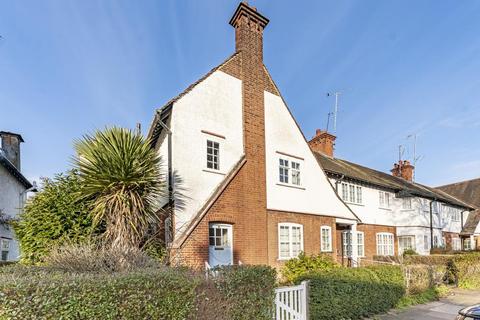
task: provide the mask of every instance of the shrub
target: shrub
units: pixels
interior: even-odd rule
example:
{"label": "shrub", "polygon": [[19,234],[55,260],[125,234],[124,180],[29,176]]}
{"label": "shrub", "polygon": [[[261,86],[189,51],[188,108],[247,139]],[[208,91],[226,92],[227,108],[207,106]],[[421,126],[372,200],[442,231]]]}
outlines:
{"label": "shrub", "polygon": [[[226,309],[222,311],[225,315],[225,319],[247,320],[248,319],[271,320],[272,316],[273,308],[274,291],[276,280],[276,270],[267,266],[241,266],[239,267],[226,267],[217,269],[217,276],[213,279],[216,288],[225,299]],[[211,305],[218,310],[217,306]]]}
{"label": "shrub", "polygon": [[282,276],[284,281],[291,282],[295,282],[296,279],[301,276],[308,273],[313,272],[327,271],[340,266],[340,265],[336,263],[330,255],[326,255],[324,254],[308,256],[302,253],[298,256],[299,257],[288,260],[283,267],[281,271]]}
{"label": "shrub", "polygon": [[71,272],[112,272],[127,271],[144,268],[153,267],[157,267],[160,265],[145,253],[135,248],[127,248],[123,249],[115,248],[107,248],[91,244],[84,245],[68,245],[53,249],[45,259],[45,265],[56,270]]}
{"label": "shrub", "polygon": [[470,252],[466,253],[455,255],[452,261],[452,268],[456,270],[458,277],[458,285],[463,288],[472,289],[480,288],[480,252]]}
{"label": "shrub", "polygon": [[354,268],[337,268],[324,272],[312,273],[299,278],[297,281],[310,280],[310,315],[312,319],[332,319],[332,314],[335,313],[335,318],[342,319],[359,319],[374,314],[385,312],[396,305],[405,293],[404,282],[401,268],[396,266],[374,266],[376,267]]}
{"label": "shrub", "polygon": [[407,256],[418,255],[418,253],[413,249],[406,249],[405,251],[404,249],[402,256],[403,254],[403,257]]}
{"label": "shrub", "polygon": [[412,264],[437,265],[441,265],[445,266],[448,260],[452,258],[454,256],[452,255],[431,255],[427,256],[417,255],[412,255],[408,256],[404,256],[404,263],[407,264]]}
{"label": "shrub", "polygon": [[23,212],[19,216],[19,220],[12,223],[22,251],[22,262],[29,263],[41,262],[53,247],[69,243],[81,243],[91,240],[91,236],[101,232],[102,226],[94,227],[91,217],[88,213],[89,207],[89,201],[77,201],[76,195],[81,188],[77,171],[69,171],[64,174],[58,174],[52,179],[42,178],[43,189],[28,201]]}
{"label": "shrub", "polygon": [[435,287],[436,285],[440,285],[443,281],[444,276],[446,268],[442,266],[428,265],[406,265],[402,268],[405,274],[406,287],[408,295],[415,295],[423,292]]}
{"label": "shrub", "polygon": [[195,290],[199,281],[182,271],[165,269],[139,270],[129,273],[98,274],[94,273],[80,274],[47,271],[39,268],[9,272],[0,273],[0,319],[174,319],[185,319],[194,309]]}

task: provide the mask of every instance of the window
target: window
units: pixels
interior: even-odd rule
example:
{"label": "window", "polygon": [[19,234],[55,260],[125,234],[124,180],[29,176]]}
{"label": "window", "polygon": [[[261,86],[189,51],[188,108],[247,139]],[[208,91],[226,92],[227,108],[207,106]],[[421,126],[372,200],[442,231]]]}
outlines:
{"label": "window", "polygon": [[341,192],[342,191],[341,195],[342,199],[343,200],[347,202],[361,204],[363,200],[362,193],[362,187],[347,183],[343,183],[341,184],[342,188]]}
{"label": "window", "polygon": [[429,240],[427,235],[424,235],[424,250],[427,251],[429,250]]}
{"label": "window", "polygon": [[377,239],[377,255],[389,256],[393,256],[394,254],[394,237],[392,233],[377,233],[376,237]]}
{"label": "window", "polygon": [[209,169],[218,170],[220,169],[219,162],[219,156],[220,158],[219,149],[219,143],[214,141],[208,140],[207,141],[207,168]]}
{"label": "window", "polygon": [[415,236],[400,236],[398,237],[399,245],[399,252],[402,253],[406,250],[415,250]]}
{"label": "window", "polygon": [[456,208],[452,208],[452,221],[456,222],[460,222],[461,218],[461,214],[460,210]]}
{"label": "window", "polygon": [[452,238],[452,250],[456,251],[460,251],[461,249],[461,242],[460,238]]}
{"label": "window", "polygon": [[439,202],[435,201],[436,202],[433,202],[432,206],[432,210],[434,214],[439,214],[441,210],[441,204]]}
{"label": "window", "polygon": [[300,163],[294,162],[292,160],[291,164],[292,172],[292,184],[296,185],[300,185]]}
{"label": "window", "polygon": [[467,238],[465,239],[464,240],[464,250],[473,250],[474,248],[473,249],[471,238]]}
{"label": "window", "polygon": [[439,239],[437,235],[435,235],[433,240],[434,240],[433,242],[434,248],[438,248],[439,246]]}
{"label": "window", "polygon": [[231,245],[229,242],[229,233],[228,235],[229,226],[216,224],[212,224],[209,228],[209,245],[218,248],[222,249],[220,248],[230,247]]}
{"label": "window", "polygon": [[407,210],[413,209],[412,208],[412,198],[408,197],[406,198],[402,198],[402,209]]}
{"label": "window", "polygon": [[357,232],[357,251],[358,257],[364,257],[365,255],[364,237],[364,233],[362,232]]}
{"label": "window", "polygon": [[379,191],[379,206],[382,208],[390,208],[390,193],[383,191]]}
{"label": "window", "polygon": [[352,255],[352,236],[351,231],[344,231],[343,234],[343,253],[345,257],[351,257]]}
{"label": "window", "polygon": [[289,161],[284,159],[279,159],[279,181],[283,183],[288,183],[289,179]]}
{"label": "window", "polygon": [[7,261],[8,259],[9,250],[10,246],[10,241],[7,239],[1,239],[0,241],[1,257],[1,261]]}
{"label": "window", "polygon": [[331,252],[332,250],[332,234],[331,227],[329,226],[322,226],[321,229],[321,251],[324,252]]}
{"label": "window", "polygon": [[303,249],[303,226],[298,224],[288,223],[281,223],[278,230],[279,244],[279,259],[288,259],[297,257]]}

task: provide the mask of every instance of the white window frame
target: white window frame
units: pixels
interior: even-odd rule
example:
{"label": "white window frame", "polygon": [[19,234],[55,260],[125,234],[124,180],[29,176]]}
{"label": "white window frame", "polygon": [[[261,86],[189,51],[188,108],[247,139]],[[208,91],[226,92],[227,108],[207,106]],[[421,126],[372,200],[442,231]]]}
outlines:
{"label": "white window frame", "polygon": [[352,240],[352,231],[350,230],[346,230],[342,232],[342,243],[343,249],[342,247],[344,257],[351,257],[353,253],[354,246]]}
{"label": "white window frame", "polygon": [[[208,170],[216,171],[220,171],[221,167],[221,142],[217,140],[210,137],[209,137],[207,138],[206,139],[206,157],[205,168]],[[209,153],[209,149],[211,149],[213,153]],[[209,156],[211,156],[213,160],[209,160]],[[215,156],[215,149],[217,150],[217,154]],[[213,144],[210,148],[209,143]],[[219,148],[215,148],[215,143],[218,147]],[[209,167],[209,166],[211,162],[212,167]],[[215,163],[217,167],[215,169]]]}
{"label": "white window frame", "polygon": [[385,209],[390,209],[391,205],[391,200],[392,198],[390,192],[379,190],[379,207]]}
{"label": "white window frame", "polygon": [[384,232],[376,233],[377,255],[382,256],[393,256],[395,253],[395,238],[393,233]]}
{"label": "white window frame", "polygon": [[[360,231],[357,231],[357,253],[358,257],[365,257],[365,237],[364,232]],[[361,242],[360,240],[361,238]]]}
{"label": "white window frame", "polygon": [[461,239],[458,237],[456,237],[451,239],[452,246],[452,250],[455,251],[461,251]]}
{"label": "white window frame", "polygon": [[[304,249],[304,243],[303,226],[302,224],[292,223],[279,223],[278,226],[278,243],[278,254],[279,260],[287,260],[298,257],[298,256]],[[288,229],[288,234],[289,240],[288,238],[289,255],[287,256],[282,256],[281,253],[281,243],[280,238],[281,228],[283,227],[287,227]],[[300,249],[298,253],[296,254],[293,253],[292,229],[294,228],[299,228],[300,232]]]}
{"label": "white window frame", "polygon": [[411,210],[413,209],[412,202],[412,197],[405,197],[403,198],[402,199],[402,210]]}
{"label": "white window frame", "polygon": [[428,235],[424,235],[423,237],[424,245],[424,249],[425,251],[429,251],[430,249],[430,244]]}
{"label": "white window frame", "polygon": [[[401,254],[406,250],[410,250],[408,249],[415,250],[416,250],[416,237],[413,235],[401,235],[403,236],[398,236],[398,246],[399,254]],[[411,245],[409,246],[403,246],[402,240],[406,240],[408,239],[411,243]]]}
{"label": "white window frame", "polygon": [[[332,228],[329,226],[321,226],[320,235],[320,240],[321,252],[332,252]],[[328,242],[326,247],[324,249],[324,239],[323,234],[324,236],[324,231],[326,231],[328,236]]]}
{"label": "white window frame", "polygon": [[277,164],[278,168],[277,174],[278,184],[282,185],[286,185],[298,188],[303,189],[302,184],[303,184],[302,175],[302,170],[304,161],[302,159],[291,156],[280,154]]}
{"label": "white window frame", "polygon": [[[10,248],[11,242],[9,239],[5,239],[3,238],[1,239],[0,240],[0,261],[8,261],[9,259]],[[4,259],[3,260],[4,252],[6,252],[6,258]]]}
{"label": "white window frame", "polygon": [[[468,251],[473,250],[472,241],[470,237],[466,238],[463,241],[464,250]],[[468,242],[468,246],[467,244]]]}
{"label": "white window frame", "polygon": [[359,185],[351,183],[343,182],[341,184],[341,191],[339,191],[339,195],[344,202],[352,204],[356,204],[360,205],[363,204],[363,197],[362,192],[363,187]]}

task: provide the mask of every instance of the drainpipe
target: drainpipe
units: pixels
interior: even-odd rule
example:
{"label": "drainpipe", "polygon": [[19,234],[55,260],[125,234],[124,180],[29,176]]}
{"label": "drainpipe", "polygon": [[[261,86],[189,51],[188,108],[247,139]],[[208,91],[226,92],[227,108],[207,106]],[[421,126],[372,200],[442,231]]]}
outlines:
{"label": "drainpipe", "polygon": [[431,250],[432,250],[434,245],[433,236],[433,202],[436,200],[431,200],[430,203],[430,227],[431,245]]}

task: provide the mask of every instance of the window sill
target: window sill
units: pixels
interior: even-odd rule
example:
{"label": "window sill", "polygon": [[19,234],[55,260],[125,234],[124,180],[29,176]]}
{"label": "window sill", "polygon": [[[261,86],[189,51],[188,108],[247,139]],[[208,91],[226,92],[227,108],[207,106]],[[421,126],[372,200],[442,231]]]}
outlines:
{"label": "window sill", "polygon": [[413,209],[402,209],[399,211],[404,212],[413,212],[417,210]]}
{"label": "window sill", "polygon": [[202,169],[203,173],[204,172],[212,173],[225,176],[226,174],[222,172],[216,170],[210,169]]}
{"label": "window sill", "polygon": [[333,250],[329,250],[325,251],[322,250],[319,252],[324,253],[331,253],[329,254],[333,253]]}
{"label": "window sill", "polygon": [[288,187],[296,189],[305,190],[305,188],[304,187],[291,184],[288,184],[277,182],[276,185],[281,186]]}
{"label": "window sill", "polygon": [[344,200],[343,200],[346,204],[358,206],[366,206],[362,203],[358,203],[348,202]]}
{"label": "window sill", "polygon": [[379,207],[379,209],[387,211],[392,211],[392,209],[390,208],[383,207]]}

